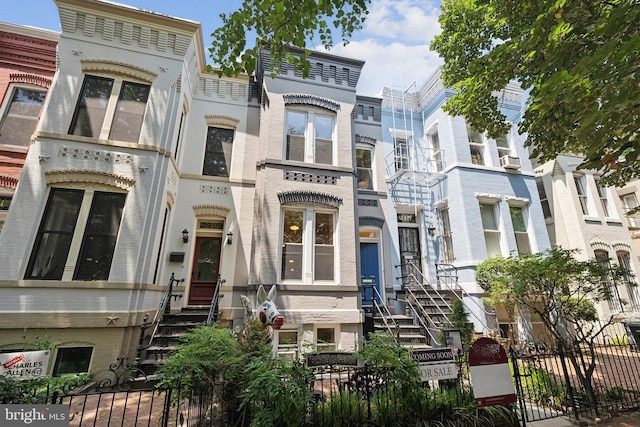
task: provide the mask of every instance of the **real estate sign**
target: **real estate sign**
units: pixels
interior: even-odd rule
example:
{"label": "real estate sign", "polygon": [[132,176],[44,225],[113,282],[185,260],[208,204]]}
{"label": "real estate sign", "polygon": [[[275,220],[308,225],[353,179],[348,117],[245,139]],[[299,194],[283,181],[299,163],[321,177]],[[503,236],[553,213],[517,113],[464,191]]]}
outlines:
{"label": "real estate sign", "polygon": [[454,356],[452,348],[435,348],[437,349],[419,350],[415,350],[412,354],[412,358],[418,362],[422,381],[440,380],[457,378],[457,367],[454,361]]}
{"label": "real estate sign", "polygon": [[0,376],[4,376],[20,380],[24,380],[44,377],[47,373],[50,351],[38,351],[22,352],[6,353],[0,354]]}
{"label": "real estate sign", "polygon": [[482,337],[475,341],[472,345],[469,351],[469,363],[471,376],[476,404],[480,407],[487,406],[502,405],[516,402],[516,396],[511,373],[508,364],[506,352],[500,343],[488,337]]}

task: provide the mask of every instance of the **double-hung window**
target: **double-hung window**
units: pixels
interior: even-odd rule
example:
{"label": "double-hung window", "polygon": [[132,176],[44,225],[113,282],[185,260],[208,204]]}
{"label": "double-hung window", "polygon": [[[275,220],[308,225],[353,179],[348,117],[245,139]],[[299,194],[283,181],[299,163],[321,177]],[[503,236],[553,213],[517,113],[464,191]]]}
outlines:
{"label": "double-hung window", "polygon": [[639,206],[637,198],[634,192],[621,197],[622,203],[625,209],[628,225],[631,228],[640,228],[640,213],[637,212],[631,215],[627,213]]}
{"label": "double-hung window", "polygon": [[[602,279],[609,292],[608,301],[609,309],[613,312],[618,312],[622,311],[622,305],[616,284],[611,275],[610,271],[607,271]],[[601,249],[596,249],[594,252],[595,260],[608,270],[612,269],[611,268],[610,260],[608,251]]]}
{"label": "double-hung window", "polygon": [[225,177],[229,177],[229,165],[231,160],[232,146],[234,134],[234,130],[225,128],[213,127],[208,127],[203,170],[203,175]]}
{"label": "double-hung window", "polygon": [[574,180],[576,187],[577,193],[583,215],[589,215],[589,204],[587,192],[586,179],[585,175],[574,175]]}
{"label": "double-hung window", "polygon": [[608,198],[608,190],[607,188],[600,185],[600,179],[596,177],[596,186],[598,193],[598,194],[605,217],[610,217],[610,210]]}
{"label": "double-hung window", "polygon": [[286,136],[285,151],[285,159],[311,163],[328,164],[330,165],[334,163],[334,138],[335,116],[320,111],[312,110],[303,111],[299,110],[287,110]]}
{"label": "double-hung window", "polygon": [[405,138],[394,137],[394,156],[396,171],[407,170],[409,169],[410,162],[409,139]]}
{"label": "double-hung window", "polygon": [[123,79],[86,75],[82,87],[69,132],[73,135],[130,142],[138,142],[151,85],[121,80]]}
{"label": "double-hung window", "polygon": [[440,147],[439,136],[437,132],[430,135],[432,154],[435,170],[436,172],[440,172],[444,169],[443,160],[443,155],[442,151]]}
{"label": "double-hung window", "polygon": [[470,149],[471,160],[472,164],[481,165],[485,165],[484,156],[484,143],[482,134],[476,130],[472,128],[470,124],[467,121],[466,126]]}
{"label": "double-hung window", "polygon": [[509,206],[510,214],[515,235],[517,250],[519,255],[527,254],[531,254],[531,249],[526,224],[527,226],[523,207],[519,206]]}
{"label": "double-hung window", "polygon": [[368,147],[357,147],[356,150],[357,183],[357,189],[372,190],[373,188],[373,181],[372,162],[373,150]]}
{"label": "double-hung window", "polygon": [[27,86],[19,86],[15,85],[10,87],[5,103],[1,111],[3,111],[2,118],[0,125],[0,145],[11,145],[23,147],[28,147],[33,133],[47,92],[42,88]]}
{"label": "double-hung window", "polygon": [[501,136],[496,138],[496,142],[498,153],[498,157],[501,158],[507,156],[509,156],[511,153],[510,145],[507,136]]}
{"label": "double-hung window", "polygon": [[544,219],[548,219],[552,217],[550,205],[544,185],[543,179],[540,177],[536,177],[536,183],[538,192],[543,213]]}
{"label": "double-hung window", "polygon": [[436,211],[441,233],[441,257],[443,262],[448,263],[452,263],[454,260],[453,244],[451,227],[450,223],[448,206],[438,207]]}
{"label": "double-hung window", "polygon": [[120,225],[126,194],[122,193],[62,188],[51,188],[44,215],[40,224],[24,279],[61,280],[104,280],[108,279]]}
{"label": "double-hung window", "polygon": [[636,312],[640,311],[640,294],[638,290],[633,277],[634,275],[631,264],[631,259],[629,251],[620,250],[616,252],[619,266],[624,270],[624,279],[629,297],[629,301],[632,311]]}
{"label": "double-hung window", "polygon": [[488,258],[494,257],[502,254],[500,243],[500,233],[496,213],[496,204],[488,203],[480,203],[480,210],[483,229],[486,247],[487,255]]}
{"label": "double-hung window", "polygon": [[330,211],[316,210],[312,208],[288,208],[283,211],[283,228],[281,266],[281,281],[333,281],[335,276],[335,213]]}

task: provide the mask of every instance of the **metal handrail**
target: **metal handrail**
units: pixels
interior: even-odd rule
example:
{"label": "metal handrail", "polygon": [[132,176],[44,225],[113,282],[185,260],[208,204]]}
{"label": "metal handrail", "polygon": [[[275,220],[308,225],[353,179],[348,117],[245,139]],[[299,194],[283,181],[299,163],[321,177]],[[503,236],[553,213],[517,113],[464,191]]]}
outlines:
{"label": "metal handrail", "polygon": [[160,324],[164,315],[170,313],[171,305],[170,299],[172,298],[173,286],[174,283],[180,283],[184,282],[185,278],[179,279],[175,279],[174,273],[172,273],[170,279],[169,284],[165,291],[164,291],[158,307],[151,323],[145,323],[146,327],[143,329],[146,329],[153,326],[153,330],[150,336],[149,342],[144,346],[144,350],[145,349],[150,347],[157,333]]}
{"label": "metal handrail", "polygon": [[[438,339],[433,335],[431,331],[432,329],[436,330],[438,329],[435,324],[428,315],[426,318],[430,321],[434,328],[429,328],[429,326],[425,324],[424,319],[425,313],[421,316],[417,311],[414,305],[411,301],[407,299],[406,301],[409,307],[415,316],[414,316],[418,321],[423,329],[427,332],[432,341],[439,344]],[[417,305],[424,313],[424,308],[418,304]]]}
{"label": "metal handrail", "polygon": [[[397,342],[397,336],[399,328],[386,304],[382,304],[383,310],[384,308],[385,314],[376,300],[376,295],[382,302],[382,297],[374,284],[373,289],[374,295],[373,302],[374,306],[380,315],[384,322],[385,326],[390,333],[393,334]],[[393,324],[393,329],[392,331],[387,321],[387,318],[390,319]]]}
{"label": "metal handrail", "polygon": [[[469,300],[473,302],[483,313],[489,316],[494,316],[495,314],[486,310],[485,310],[484,306],[480,305],[475,299],[471,298],[471,295],[467,292],[459,285],[457,280],[453,278],[454,276],[449,273],[445,277],[451,278],[451,282],[455,283],[456,287],[461,293],[462,297],[458,297],[457,293],[455,296],[462,300],[463,296],[469,297]],[[436,263],[436,270],[439,271],[449,271],[444,269],[438,270],[438,266],[450,266],[451,270],[456,268],[451,264],[445,263]],[[455,295],[455,292],[448,283],[445,282],[444,285],[451,290]],[[473,316],[480,320],[477,316]]]}
{"label": "metal handrail", "polygon": [[219,275],[214,293],[211,302],[206,322],[207,327],[213,323],[213,319],[215,316],[217,321],[217,319],[220,290],[221,285],[227,281],[225,279],[221,279],[220,275]]}

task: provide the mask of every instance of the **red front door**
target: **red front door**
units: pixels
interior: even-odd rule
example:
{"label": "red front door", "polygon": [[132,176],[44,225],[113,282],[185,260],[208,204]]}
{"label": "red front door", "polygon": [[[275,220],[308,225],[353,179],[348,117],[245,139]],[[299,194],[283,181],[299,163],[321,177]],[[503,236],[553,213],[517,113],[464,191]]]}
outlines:
{"label": "red front door", "polygon": [[220,257],[222,237],[196,237],[195,248],[190,286],[188,305],[210,305],[218,281]]}

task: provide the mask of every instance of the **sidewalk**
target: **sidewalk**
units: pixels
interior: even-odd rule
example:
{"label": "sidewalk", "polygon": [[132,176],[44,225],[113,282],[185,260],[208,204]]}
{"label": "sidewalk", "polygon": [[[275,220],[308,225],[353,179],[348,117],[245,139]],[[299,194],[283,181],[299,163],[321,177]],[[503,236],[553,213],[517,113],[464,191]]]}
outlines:
{"label": "sidewalk", "polygon": [[617,427],[636,427],[640,426],[640,411],[631,411],[629,412],[621,413],[618,417],[598,419],[581,419],[579,422],[565,417],[561,417],[552,419],[525,423],[527,427],[565,427],[588,426]]}

